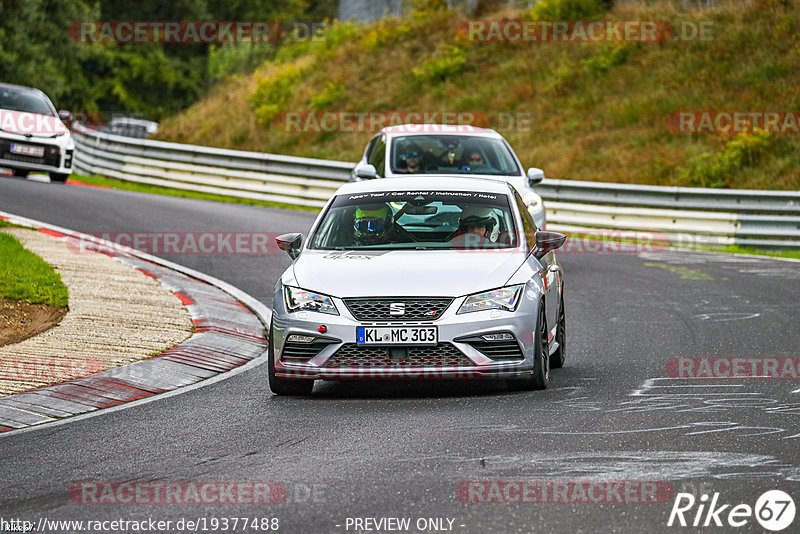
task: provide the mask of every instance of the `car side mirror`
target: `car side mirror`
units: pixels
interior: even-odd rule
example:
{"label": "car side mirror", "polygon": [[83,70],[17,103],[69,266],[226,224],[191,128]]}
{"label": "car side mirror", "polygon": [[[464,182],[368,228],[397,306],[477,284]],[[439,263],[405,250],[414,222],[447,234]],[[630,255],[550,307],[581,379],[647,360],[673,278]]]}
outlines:
{"label": "car side mirror", "polygon": [[287,253],[292,259],[296,259],[299,253],[302,243],[303,235],[300,233],[291,233],[285,234],[276,237],[276,242],[279,248]]}
{"label": "car side mirror", "polygon": [[560,248],[564,243],[567,237],[566,235],[559,233],[547,231],[538,231],[535,233],[536,255],[537,258],[541,258],[549,252]]}
{"label": "car side mirror", "polygon": [[377,170],[373,165],[369,164],[364,164],[358,166],[355,171],[356,177],[362,180],[374,179],[377,178]]}
{"label": "car side mirror", "polygon": [[545,177],[543,170],[536,168],[531,168],[527,170],[528,185],[533,186],[543,181]]}

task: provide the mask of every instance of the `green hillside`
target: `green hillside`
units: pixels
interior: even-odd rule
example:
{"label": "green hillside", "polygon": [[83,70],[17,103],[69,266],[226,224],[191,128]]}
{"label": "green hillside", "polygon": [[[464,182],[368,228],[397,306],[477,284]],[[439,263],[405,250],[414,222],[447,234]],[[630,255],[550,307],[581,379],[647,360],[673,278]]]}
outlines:
{"label": "green hillside", "polygon": [[[550,178],[672,185],[800,190],[800,134],[793,134],[780,114],[781,131],[687,133],[676,130],[678,112],[800,112],[800,3],[788,0],[717,0],[715,8],[684,10],[682,2],[628,3],[604,10],[592,0],[546,0],[531,11],[508,10],[481,14],[480,19],[568,20],[594,17],[612,21],[665,21],[672,28],[706,28],[711,39],[663,40],[656,42],[490,42],[469,38],[462,15],[446,10],[419,10],[406,19],[389,19],[369,25],[334,24],[318,39],[284,44],[274,58],[251,75],[228,78],[187,111],[162,123],[160,139],[212,146],[351,161],[357,160],[373,132],[286,132],[284,112],[371,112],[375,111],[482,112],[513,145],[526,166],[540,166]],[[530,127],[508,128],[507,115],[532,118]]]}

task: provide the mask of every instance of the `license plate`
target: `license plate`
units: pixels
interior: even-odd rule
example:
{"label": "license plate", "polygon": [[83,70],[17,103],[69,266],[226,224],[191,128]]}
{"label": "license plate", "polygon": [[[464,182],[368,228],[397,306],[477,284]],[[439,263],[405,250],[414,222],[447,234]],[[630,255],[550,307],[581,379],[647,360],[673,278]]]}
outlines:
{"label": "license plate", "polygon": [[433,345],[438,343],[438,336],[437,327],[433,326],[419,327],[357,327],[357,344],[366,345]]}
{"label": "license plate", "polygon": [[26,155],[36,157],[43,157],[45,151],[44,147],[21,144],[13,143],[10,147],[10,152],[15,154]]}

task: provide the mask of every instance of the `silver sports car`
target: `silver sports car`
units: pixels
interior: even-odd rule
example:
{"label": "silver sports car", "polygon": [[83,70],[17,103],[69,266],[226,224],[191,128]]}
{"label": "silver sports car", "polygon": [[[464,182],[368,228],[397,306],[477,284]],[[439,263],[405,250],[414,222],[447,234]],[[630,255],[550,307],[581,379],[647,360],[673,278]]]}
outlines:
{"label": "silver sports car", "polygon": [[512,389],[544,389],[549,383],[549,369],[563,366],[565,355],[565,324],[562,269],[553,252],[564,243],[565,235],[537,230],[520,194],[509,183],[484,178],[434,177],[424,181],[412,177],[344,184],[322,210],[305,241],[301,233],[278,236],[277,244],[295,260],[275,286],[272,323],[269,329],[269,383],[274,394],[309,394],[316,379],[395,378],[505,378]]}

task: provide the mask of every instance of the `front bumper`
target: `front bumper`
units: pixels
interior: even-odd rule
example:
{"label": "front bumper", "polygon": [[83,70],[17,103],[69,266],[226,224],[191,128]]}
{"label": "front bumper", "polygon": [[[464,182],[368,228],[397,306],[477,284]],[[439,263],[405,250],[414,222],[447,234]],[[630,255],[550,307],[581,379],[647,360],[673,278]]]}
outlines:
{"label": "front bumper", "polygon": [[[534,334],[529,325],[535,325],[538,306],[538,295],[532,288],[525,288],[519,307],[513,313],[496,310],[456,314],[465,297],[456,298],[437,321],[365,322],[356,320],[340,298],[333,298],[340,315],[336,316],[309,311],[288,313],[283,300],[283,288],[279,287],[273,302],[272,358],[276,377],[283,378],[326,379],[474,379],[520,377],[532,374],[533,366]],[[356,354],[365,346],[356,344],[356,329],[360,326],[437,326],[438,344],[423,350],[410,349],[404,354],[405,345],[387,345],[387,357],[366,365],[351,364],[360,359],[342,357],[343,353]],[[510,360],[490,357],[476,347],[475,339],[482,335],[499,332],[512,334],[520,356]],[[296,346],[285,342],[291,334],[315,336],[314,342],[324,346],[305,362],[288,356]],[[417,353],[436,355],[439,351],[447,353],[448,357],[438,359],[442,364],[425,365],[418,362],[432,361],[413,355]],[[325,334],[318,332],[321,326],[325,327]]]}
{"label": "front bumper", "polygon": [[[53,138],[45,137],[28,137],[7,132],[0,132],[0,167],[30,171],[50,172],[61,174],[71,174],[73,170],[74,150],[74,144],[71,138],[67,136]],[[16,143],[35,146],[44,148],[44,157],[36,157],[27,155],[13,154],[10,149],[12,143]]]}

